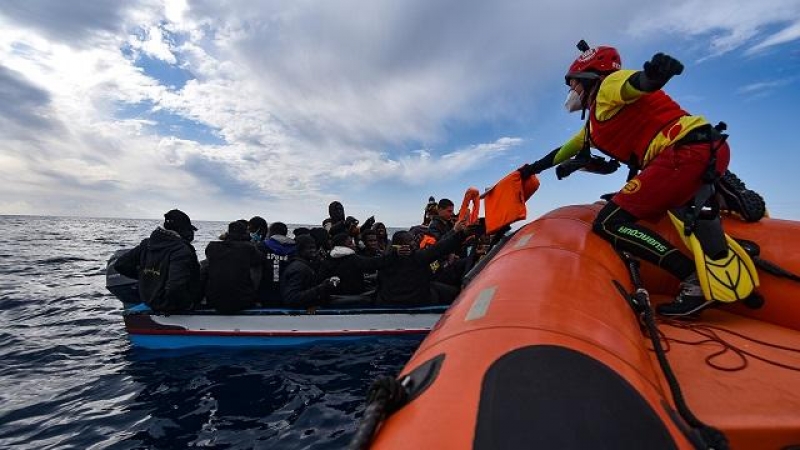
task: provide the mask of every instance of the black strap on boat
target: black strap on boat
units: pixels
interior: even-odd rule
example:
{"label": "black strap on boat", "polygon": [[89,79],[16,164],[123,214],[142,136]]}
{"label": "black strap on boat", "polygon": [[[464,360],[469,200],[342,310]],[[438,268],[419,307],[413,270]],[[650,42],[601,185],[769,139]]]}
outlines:
{"label": "black strap on boat", "polygon": [[661,342],[648,292],[643,285],[639,268],[639,261],[627,252],[620,252],[620,256],[628,269],[635,291],[631,294],[616,280],[612,280],[622,295],[640,317],[644,324],[661,368],[668,383],[677,411],[683,419],[691,428],[686,435],[698,449],[713,450],[725,450],[729,449],[727,438],[721,431],[706,424],[699,420],[689,408],[684,398],[676,376],[672,370]]}
{"label": "black strap on boat", "polygon": [[796,282],[800,282],[800,276],[785,269],[770,261],[764,259],[760,257],[760,246],[755,242],[747,239],[733,238],[751,257],[754,263],[757,267],[774,276],[785,278]]}
{"label": "black strap on boat", "polygon": [[400,379],[388,376],[381,376],[375,380],[368,391],[365,412],[353,438],[347,450],[361,450],[369,447],[376,429],[384,419],[416,398],[431,386],[437,377],[445,359],[445,354],[440,354],[423,363]]}
{"label": "black strap on boat", "polygon": [[361,450],[369,447],[373,436],[379,424],[392,412],[400,408],[407,402],[408,394],[401,381],[391,376],[381,376],[374,381],[368,392],[366,409],[354,436],[348,448],[350,450]]}
{"label": "black strap on boat", "polygon": [[796,282],[800,282],[800,276],[797,275],[782,268],[776,264],[758,257],[754,257],[753,260],[756,266],[764,271],[776,276],[786,278]]}

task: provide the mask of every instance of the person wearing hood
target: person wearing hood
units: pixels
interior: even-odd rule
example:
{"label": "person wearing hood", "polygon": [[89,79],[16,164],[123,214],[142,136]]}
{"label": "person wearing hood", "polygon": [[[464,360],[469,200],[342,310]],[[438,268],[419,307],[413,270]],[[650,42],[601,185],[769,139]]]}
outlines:
{"label": "person wearing hood", "polygon": [[341,231],[337,229],[337,231],[332,231],[336,226],[336,228],[344,226],[345,219],[345,215],[344,208],[341,202],[337,201],[333,201],[328,206],[330,226],[328,230],[331,235],[332,236],[336,234]]}
{"label": "person wearing hood", "polygon": [[206,298],[210,306],[225,314],[231,314],[254,306],[257,300],[257,287],[250,273],[250,268],[260,268],[266,261],[263,254],[253,245],[246,225],[238,221],[229,224],[225,240],[210,242],[205,250],[208,263],[208,278],[206,286]]}
{"label": "person wearing hood", "polygon": [[361,295],[367,290],[364,279],[365,275],[386,267],[393,263],[397,256],[396,252],[390,251],[384,256],[367,257],[356,254],[356,249],[353,238],[344,233],[332,237],[333,248],[328,258],[321,265],[320,274],[321,278],[336,277],[340,278],[340,283],[335,292],[338,295]]}
{"label": "person wearing hood", "polygon": [[267,251],[281,256],[292,256],[295,252],[295,241],[287,236],[288,232],[288,227],[282,222],[274,222],[269,227],[269,238],[263,242],[267,250]]}
{"label": "person wearing hood", "polygon": [[377,236],[378,246],[382,253],[386,248],[390,246],[388,235],[387,228],[385,224],[381,222],[376,222],[373,228]]}
{"label": "person wearing hood", "polygon": [[202,294],[199,271],[200,267],[196,252],[191,243],[197,228],[193,226],[188,215],[176,208],[164,214],[164,223],[153,231],[149,238],[144,239],[141,243],[118,259],[113,268],[122,275],[138,280],[139,295],[142,302],[155,311],[162,312],[172,312],[190,309],[200,301]]}

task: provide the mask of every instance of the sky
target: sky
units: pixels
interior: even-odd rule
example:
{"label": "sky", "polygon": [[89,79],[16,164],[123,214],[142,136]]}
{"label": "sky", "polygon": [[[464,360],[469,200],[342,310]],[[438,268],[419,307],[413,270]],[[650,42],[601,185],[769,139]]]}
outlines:
{"label": "sky", "polygon": [[[419,224],[428,196],[451,198],[458,207],[467,187],[487,188],[514,169],[558,147],[583,125],[579,116],[564,110],[566,69],[578,55],[577,40],[618,47],[625,68],[637,69],[656,52],[667,53],[682,61],[687,69],[664,89],[689,112],[728,123],[732,153],[731,170],[765,197],[771,217],[800,220],[800,154],[795,133],[800,92],[800,0],[676,0],[668,2],[609,0],[604,2],[435,0],[215,1],[20,0],[3,2],[0,11],[0,214],[159,218],[169,209],[181,208],[194,219],[230,221],[260,215],[272,222],[319,224],[332,200],[342,201],[346,213],[362,220],[371,215],[393,227]],[[563,205],[590,203],[624,185],[626,169],[610,175],[578,173],[559,181],[552,170],[541,174],[541,189],[528,201],[529,219]]]}

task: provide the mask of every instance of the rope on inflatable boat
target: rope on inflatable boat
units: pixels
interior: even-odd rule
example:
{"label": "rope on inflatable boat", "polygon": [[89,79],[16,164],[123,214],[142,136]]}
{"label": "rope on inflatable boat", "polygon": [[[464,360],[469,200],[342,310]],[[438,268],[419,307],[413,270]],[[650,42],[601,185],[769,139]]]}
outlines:
{"label": "rope on inflatable boat", "polygon": [[[687,322],[670,319],[660,318],[659,323],[669,326],[690,331],[706,338],[696,341],[691,341],[662,336],[667,345],[672,342],[688,345],[701,345],[709,343],[716,343],[722,348],[705,357],[706,364],[717,370],[733,372],[745,369],[748,365],[748,357],[758,360],[770,365],[788,370],[800,372],[800,367],[780,362],[760,356],[745,348],[753,348],[752,345],[737,346],[722,337],[723,332],[754,344],[790,353],[800,354],[800,349],[772,343],[757,339],[723,327],[713,325]],[[733,353],[740,361],[738,365],[723,365],[714,360],[730,352]]]}
{"label": "rope on inflatable boat", "polygon": [[347,450],[361,450],[369,447],[376,430],[385,417],[403,406],[408,401],[408,393],[402,381],[390,376],[382,376],[375,380],[368,391],[365,412],[353,438]]}
{"label": "rope on inflatable boat", "polygon": [[686,435],[697,447],[710,450],[725,450],[729,449],[727,438],[721,431],[704,423],[696,417],[687,404],[676,376],[671,368],[661,341],[648,291],[643,286],[639,269],[639,261],[626,252],[621,252],[620,254],[629,271],[635,290],[633,294],[628,294],[618,281],[613,280],[616,287],[629,303],[642,320],[647,331],[660,366],[668,383],[676,409],[685,422],[692,428],[692,433]]}

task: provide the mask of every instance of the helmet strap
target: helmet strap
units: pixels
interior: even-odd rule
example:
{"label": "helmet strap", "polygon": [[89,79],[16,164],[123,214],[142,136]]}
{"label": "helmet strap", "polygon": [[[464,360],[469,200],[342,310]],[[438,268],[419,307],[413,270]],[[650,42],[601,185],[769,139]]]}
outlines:
{"label": "helmet strap", "polygon": [[581,84],[583,91],[581,98],[582,105],[581,116],[581,120],[586,120],[586,112],[593,96],[596,95],[596,89],[599,85],[600,81],[599,79],[580,79],[579,81]]}

